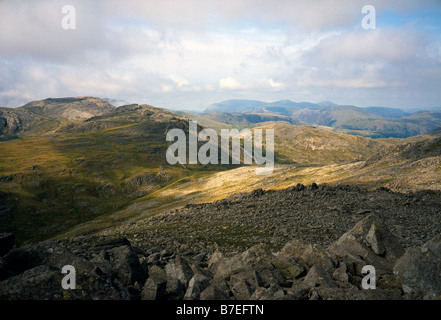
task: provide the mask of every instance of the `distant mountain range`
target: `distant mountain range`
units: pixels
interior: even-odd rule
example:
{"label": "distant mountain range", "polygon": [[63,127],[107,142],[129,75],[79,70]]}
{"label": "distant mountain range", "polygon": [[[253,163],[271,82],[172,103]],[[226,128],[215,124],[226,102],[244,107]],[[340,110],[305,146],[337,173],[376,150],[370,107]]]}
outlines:
{"label": "distant mountain range", "polygon": [[389,137],[404,138],[427,133],[441,126],[441,110],[425,110],[409,113],[400,109],[375,106],[364,108],[348,105],[338,105],[329,101],[319,103],[303,102],[295,102],[288,100],[283,100],[272,102],[266,102],[255,100],[227,100],[210,106],[199,116],[208,118],[212,120],[229,124],[237,124],[239,118],[243,118],[245,114],[263,114],[272,115],[272,117],[281,116],[286,117],[275,121],[287,121],[294,124],[299,122],[309,125],[316,125],[329,127],[338,132],[360,135],[373,138],[385,138]]}

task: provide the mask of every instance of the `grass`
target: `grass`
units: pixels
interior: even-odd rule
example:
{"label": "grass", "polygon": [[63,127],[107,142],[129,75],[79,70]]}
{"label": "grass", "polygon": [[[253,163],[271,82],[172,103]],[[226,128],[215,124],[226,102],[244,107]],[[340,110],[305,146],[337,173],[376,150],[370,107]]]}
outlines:
{"label": "grass", "polygon": [[[138,187],[127,184],[130,178],[145,174],[156,174],[161,172],[170,176],[170,182],[188,179],[193,175],[211,173],[210,169],[198,165],[185,167],[179,166],[169,166],[165,161],[165,151],[168,145],[164,136],[166,124],[153,121],[142,121],[134,123],[123,123],[119,126],[99,131],[74,134],[52,134],[28,137],[21,139],[0,142],[0,176],[3,180],[0,184],[0,204],[10,209],[7,214],[0,216],[1,227],[15,230],[18,243],[45,239],[56,235],[80,224],[102,217],[112,217],[112,214],[122,210],[132,202],[164,187],[162,183]],[[225,168],[218,167],[213,169],[220,170]]]}

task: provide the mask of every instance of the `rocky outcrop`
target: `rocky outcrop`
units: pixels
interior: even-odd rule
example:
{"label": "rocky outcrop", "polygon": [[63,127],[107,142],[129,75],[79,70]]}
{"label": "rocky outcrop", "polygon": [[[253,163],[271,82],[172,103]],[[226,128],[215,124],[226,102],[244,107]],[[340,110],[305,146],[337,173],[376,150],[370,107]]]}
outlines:
{"label": "rocky outcrop", "polygon": [[[279,252],[272,252],[266,244],[259,244],[233,256],[225,257],[218,249],[213,252],[200,251],[178,252],[168,249],[153,249],[146,251],[131,245],[127,239],[116,239],[97,243],[91,246],[88,241],[82,246],[67,239],[55,242],[49,241],[10,250],[7,254],[0,258],[0,299],[98,299],[193,300],[197,299],[226,300],[316,300],[323,299],[356,300],[435,299],[441,298],[441,235],[437,236],[422,246],[403,249],[398,240],[378,217],[372,214],[364,218],[327,248],[317,245],[305,244],[297,240],[289,241]],[[73,265],[76,270],[76,290],[62,289],[61,282],[64,275],[60,272],[64,265]],[[375,284],[375,289],[365,289],[363,285],[365,274],[362,270],[365,265],[372,265],[375,269]]]}

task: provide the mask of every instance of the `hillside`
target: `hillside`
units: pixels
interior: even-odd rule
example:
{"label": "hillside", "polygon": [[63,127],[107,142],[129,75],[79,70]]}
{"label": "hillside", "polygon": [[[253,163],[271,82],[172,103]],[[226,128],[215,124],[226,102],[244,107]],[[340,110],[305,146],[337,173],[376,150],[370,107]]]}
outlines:
{"label": "hillside", "polygon": [[[25,136],[0,143],[0,222],[3,228],[10,228],[16,231],[18,241],[43,239],[54,235],[68,228],[121,209],[133,201],[186,176],[203,175],[215,171],[228,169],[228,166],[205,168],[201,165],[181,166],[171,166],[167,164],[165,154],[169,144],[164,137],[168,129],[178,127],[188,132],[188,119],[148,105],[132,105],[115,108],[95,98],[77,99],[73,102],[69,99],[56,99],[60,109],[50,101],[48,107],[44,102],[35,102],[17,110],[19,114],[23,112],[52,120],[55,125],[45,134],[31,134],[31,129]],[[91,101],[97,102],[88,114],[100,114],[84,120],[78,120],[76,111],[88,110]],[[73,122],[64,118],[59,123],[57,117],[71,116],[65,112],[72,111]]]}
{"label": "hillside", "polygon": [[[409,191],[427,189],[440,190],[439,147],[437,132],[408,139],[373,139],[335,132],[333,127],[293,125],[286,121],[286,116],[269,113],[254,114],[250,119],[248,114],[221,114],[222,118],[211,119],[204,114],[176,113],[146,105],[127,105],[116,108],[97,98],[81,98],[50,99],[31,103],[11,111],[31,117],[27,131],[17,131],[19,139],[0,142],[0,218],[3,226],[17,230],[19,241],[45,238],[66,232],[75,234],[79,232],[98,230],[129,221],[135,221],[145,215],[153,215],[194,202],[208,202],[237,193],[261,187],[278,189],[301,183],[308,184],[314,182],[357,184],[369,188],[384,186],[400,191]],[[169,144],[165,139],[165,134],[169,129],[177,127],[188,131],[189,116],[203,125],[216,125],[216,129],[233,127],[275,129],[275,154],[276,166],[272,175],[256,177],[254,167],[200,165],[172,166],[166,163],[165,152]],[[78,114],[90,109],[88,114],[97,114],[85,119],[79,119]],[[360,112],[356,107],[347,107],[346,119],[351,119],[349,111]],[[50,125],[31,127],[43,120]],[[235,125],[222,123],[226,119],[230,119]],[[371,117],[367,110],[363,112],[366,117]]]}
{"label": "hillside", "polygon": [[[276,165],[272,174],[257,176],[253,167],[246,166],[189,179],[183,179],[132,202],[127,208],[114,212],[110,218],[98,218],[86,225],[81,225],[63,234],[67,236],[89,232],[94,229],[107,229],[117,220],[122,222],[122,225],[129,225],[148,217],[167,213],[190,204],[207,203],[223,199],[236,193],[249,192],[259,188],[280,190],[300,184],[309,185],[313,183],[344,184],[358,186],[369,189],[388,188],[394,191],[408,193],[429,190],[441,190],[441,165],[440,148],[438,130],[427,135],[403,139],[372,139],[336,133],[309,127],[284,125],[278,124],[275,131]],[[405,150],[419,150],[421,142],[427,147],[421,152],[411,152],[415,155],[409,159]],[[320,144],[326,145],[327,148],[320,149]],[[279,164],[283,162],[291,164]]]}
{"label": "hillside", "polygon": [[51,131],[55,129],[67,120],[83,120],[95,116],[106,114],[116,109],[113,105],[101,99],[92,97],[75,97],[71,98],[60,98],[54,99],[50,98],[44,100],[31,102],[21,107],[15,108],[0,108],[0,140],[5,140],[17,137],[24,134],[39,134]]}
{"label": "hillside", "polygon": [[[325,126],[332,127],[334,131],[344,133],[363,136],[373,138],[405,138],[413,136],[425,134],[441,126],[441,112],[436,110],[428,111],[420,111],[410,114],[398,109],[382,107],[374,107],[362,108],[354,106],[341,105],[337,105],[331,102],[325,102],[316,104],[307,102],[293,102],[289,100],[284,100],[268,103],[260,101],[250,100],[228,100],[223,102],[211,105],[201,116],[216,112],[216,121],[221,122],[225,122],[230,121],[228,116],[232,111],[241,113],[243,116],[257,113],[262,114],[276,115],[293,118],[295,122],[299,121],[305,124]],[[275,119],[275,121],[282,121],[282,119]],[[222,113],[226,115],[221,116]]]}

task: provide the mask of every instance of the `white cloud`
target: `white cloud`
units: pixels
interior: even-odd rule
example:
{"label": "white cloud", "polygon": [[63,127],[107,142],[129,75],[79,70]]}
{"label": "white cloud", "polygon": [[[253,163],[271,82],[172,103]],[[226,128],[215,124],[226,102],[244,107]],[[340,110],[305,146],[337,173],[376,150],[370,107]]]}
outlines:
{"label": "white cloud", "polygon": [[243,84],[239,82],[235,79],[231,77],[227,77],[225,78],[221,78],[219,81],[219,86],[221,89],[236,90],[242,90],[250,88],[250,85]]}
{"label": "white cloud", "polygon": [[178,76],[172,75],[169,78],[174,82],[175,82],[178,87],[182,87],[188,85],[189,83],[190,82],[186,79]]}
{"label": "white cloud", "polygon": [[[105,0],[89,1],[73,0],[68,2],[76,7],[77,30],[63,30],[60,24],[62,16],[61,9],[65,2],[60,0],[10,1],[2,0],[0,7],[0,106],[16,106],[29,100],[45,98],[49,96],[98,95],[154,104],[163,103],[187,106],[191,102],[205,100],[207,105],[219,99],[240,98],[318,100],[314,96],[332,99],[325,96],[327,92],[338,97],[364,95],[360,90],[382,89],[381,96],[385,99],[389,96],[388,87],[408,93],[413,92],[429,103],[440,101],[435,84],[441,82],[441,42],[436,24],[426,29],[417,28],[410,22],[404,27],[384,26],[383,17],[386,9],[391,9],[396,15],[418,9],[418,5],[440,12],[441,5],[435,1],[420,2],[411,0],[395,1],[370,1],[377,9],[377,30],[361,30],[361,7],[367,3],[357,0],[327,1],[239,0],[215,1],[205,0],[121,1]],[[397,101],[401,94],[394,91]]]}

